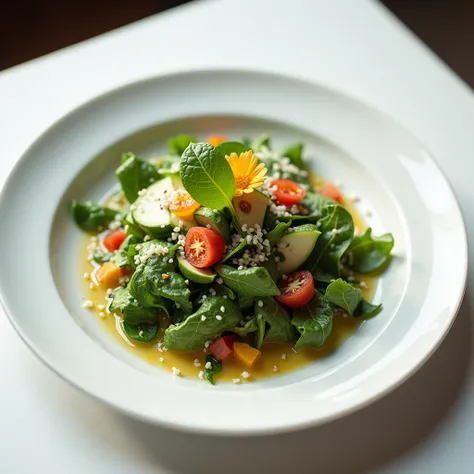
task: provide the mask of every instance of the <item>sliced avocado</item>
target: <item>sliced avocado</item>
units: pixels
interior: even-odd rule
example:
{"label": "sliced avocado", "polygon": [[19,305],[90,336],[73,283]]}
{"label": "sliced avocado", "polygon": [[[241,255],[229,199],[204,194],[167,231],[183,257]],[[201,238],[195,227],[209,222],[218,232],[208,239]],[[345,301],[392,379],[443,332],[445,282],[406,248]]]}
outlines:
{"label": "sliced avocado", "polygon": [[192,265],[185,259],[181,257],[178,257],[178,265],[180,270],[184,277],[196,283],[207,284],[211,283],[215,280],[216,275],[212,270],[207,268],[201,269],[197,268]]}
{"label": "sliced avocado", "polygon": [[223,215],[219,212],[206,207],[202,207],[194,213],[194,219],[198,226],[205,227],[209,226],[213,230],[220,233],[224,239],[227,244],[230,238],[230,230],[229,225],[227,221]]}
{"label": "sliced avocado", "polygon": [[246,194],[234,198],[234,205],[240,225],[242,226],[246,224],[250,228],[254,228],[257,224],[262,227],[266,211],[270,202],[270,197],[258,191],[254,190],[252,193]]}
{"label": "sliced avocado", "polygon": [[280,275],[290,273],[298,269],[307,260],[314,248],[318,238],[321,232],[317,230],[317,226],[312,224],[305,224],[293,228],[281,238],[277,245],[279,251],[284,257],[284,261],[278,262],[277,268]]}
{"label": "sliced avocado", "polygon": [[167,208],[160,207],[160,203],[156,198],[161,198],[167,193],[171,193],[175,190],[171,177],[167,177],[149,186],[146,193],[138,198],[131,207],[133,220],[144,232],[153,236],[159,237],[170,233],[173,227],[171,219],[171,214]]}

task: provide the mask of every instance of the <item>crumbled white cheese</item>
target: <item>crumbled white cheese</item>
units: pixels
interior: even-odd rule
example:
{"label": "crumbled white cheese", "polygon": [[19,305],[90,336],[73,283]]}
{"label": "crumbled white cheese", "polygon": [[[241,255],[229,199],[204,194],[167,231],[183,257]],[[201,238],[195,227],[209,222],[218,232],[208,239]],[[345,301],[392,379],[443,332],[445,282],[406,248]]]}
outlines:
{"label": "crumbled white cheese", "polygon": [[176,368],[177,367],[172,367],[172,374],[176,376],[180,376],[181,374],[181,373],[180,369]]}

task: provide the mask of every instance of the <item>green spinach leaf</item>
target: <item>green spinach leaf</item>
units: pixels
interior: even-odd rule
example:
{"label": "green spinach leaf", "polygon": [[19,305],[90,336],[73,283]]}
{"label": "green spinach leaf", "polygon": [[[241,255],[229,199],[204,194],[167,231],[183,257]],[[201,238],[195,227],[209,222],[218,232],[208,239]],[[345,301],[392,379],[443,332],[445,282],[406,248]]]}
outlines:
{"label": "green spinach leaf", "polygon": [[72,206],[72,214],[76,223],[82,230],[90,232],[99,232],[105,229],[116,217],[119,213],[118,211],[102,206],[88,202],[83,202],[73,201]]}
{"label": "green spinach leaf", "polygon": [[359,304],[355,310],[353,316],[356,317],[370,318],[375,316],[381,312],[383,308],[383,304],[375,305],[371,304],[363,298],[362,298]]}
{"label": "green spinach leaf", "polygon": [[152,341],[156,336],[158,332],[159,326],[155,325],[146,324],[132,325],[123,320],[122,325],[125,332],[128,337],[138,342],[142,342],[147,343]]}
{"label": "green spinach leaf", "polygon": [[257,137],[253,143],[252,142],[251,148],[256,152],[258,152],[265,148],[271,149],[270,140],[270,138],[268,134],[262,134],[261,136]]}
{"label": "green spinach leaf", "polygon": [[215,267],[217,272],[227,286],[238,293],[239,295],[251,297],[258,296],[273,296],[281,294],[267,270],[263,267],[252,267],[240,270],[238,270],[230,266],[220,264]]}
{"label": "green spinach leaf", "polygon": [[183,134],[171,138],[168,140],[168,144],[169,150],[171,155],[176,155],[181,156],[185,150],[191,143],[195,143],[199,141],[193,136]]}
{"label": "green spinach leaf", "polygon": [[235,190],[235,181],[232,169],[222,153],[217,149],[211,145],[206,143],[191,143],[186,149],[183,154],[180,167],[180,172],[182,183],[191,196],[203,206],[209,207],[212,209],[222,210],[226,207],[233,210],[232,200]]}
{"label": "green spinach leaf", "polygon": [[339,278],[328,285],[325,294],[325,299],[336,306],[340,307],[350,315],[352,316],[362,299],[362,293],[360,289],[354,287],[342,279]]}
{"label": "green spinach leaf", "polygon": [[237,142],[225,142],[216,146],[216,147],[224,156],[228,156],[232,153],[236,153],[238,155],[247,151],[251,150],[251,148],[241,143]]}
{"label": "green spinach leaf", "polygon": [[92,256],[92,260],[99,264],[102,264],[107,262],[110,261],[113,255],[112,253],[103,251],[102,249],[98,249],[93,252]]}
{"label": "green spinach leaf", "polygon": [[143,307],[131,294],[128,288],[119,288],[112,295],[112,301],[110,307],[110,312],[118,312],[122,314],[125,322],[132,324],[151,323],[151,324],[156,323],[159,319],[160,313],[157,309],[148,307]]}
{"label": "green spinach leaf", "polygon": [[115,263],[120,267],[130,266],[131,267],[135,267],[134,258],[137,253],[138,255],[138,250],[136,250],[136,245],[140,243],[141,239],[136,235],[132,234],[127,237],[122,243],[117,252],[115,256]]}
{"label": "green spinach leaf", "polygon": [[293,342],[296,338],[296,332],[294,327],[293,327],[288,313],[274,298],[266,297],[257,300],[254,309],[257,320],[259,319],[263,319],[267,326],[264,337],[264,342]]}
{"label": "green spinach leaf", "polygon": [[223,366],[222,361],[216,359],[211,355],[210,354],[206,356],[206,366],[208,362],[209,363],[211,364],[211,368],[205,368],[204,374],[206,378],[210,383],[214,385],[215,384],[214,377],[216,375],[223,371]]}
{"label": "green spinach leaf", "polygon": [[149,186],[153,183],[161,179],[161,177],[156,168],[156,167],[147,161],[143,160],[132,154],[127,160],[119,166],[119,167],[116,171],[116,175],[121,184],[125,196],[128,202],[132,203],[137,199],[139,191]]}
{"label": "green spinach leaf", "polygon": [[287,232],[288,228],[291,226],[292,222],[290,219],[288,222],[280,222],[280,223],[276,225],[276,227],[269,232],[268,233],[266,237],[269,241],[271,246],[273,247]]}
{"label": "green spinach leaf", "polygon": [[244,326],[237,326],[232,329],[232,333],[233,332],[241,337],[245,337],[252,333],[256,332],[258,328],[257,325],[256,318],[252,317],[250,320],[245,322]]}
{"label": "green spinach leaf", "polygon": [[372,228],[368,228],[362,236],[355,236],[345,254],[347,266],[356,271],[362,273],[368,273],[378,271],[387,263],[390,258],[390,253],[394,245],[394,240],[392,234],[388,233],[378,237],[371,237]]}
{"label": "green spinach leaf", "polygon": [[291,163],[301,169],[306,169],[307,167],[305,162],[303,159],[303,153],[304,145],[301,143],[295,143],[290,145],[282,151],[282,156],[289,158]]}
{"label": "green spinach leaf", "polygon": [[304,346],[310,346],[318,348],[322,347],[324,343],[332,332],[333,312],[333,306],[327,301],[323,297],[320,293],[316,292],[314,297],[307,305],[297,309],[294,313],[292,323],[300,333],[301,335],[295,345],[295,348],[298,349]]}
{"label": "green spinach leaf", "polygon": [[[204,345],[206,341],[221,335],[225,331],[230,331],[237,326],[242,318],[242,315],[238,307],[228,297],[227,299],[222,296],[212,296],[205,299],[199,309],[180,324],[170,326],[165,330],[164,337],[165,346],[169,349],[186,351],[200,348]],[[215,316],[221,316],[220,320]]]}
{"label": "green spinach leaf", "polygon": [[222,260],[222,263],[224,263],[236,256],[244,250],[247,245],[247,241],[243,238],[238,245],[232,250],[225,255]]}
{"label": "green spinach leaf", "polygon": [[326,205],[321,210],[321,215],[318,221],[318,229],[321,233],[313,251],[308,260],[309,269],[312,273],[316,271],[318,267],[328,273],[338,276],[339,274],[340,259],[351,243],[354,233],[354,226],[352,217],[348,211],[341,206],[337,205]]}

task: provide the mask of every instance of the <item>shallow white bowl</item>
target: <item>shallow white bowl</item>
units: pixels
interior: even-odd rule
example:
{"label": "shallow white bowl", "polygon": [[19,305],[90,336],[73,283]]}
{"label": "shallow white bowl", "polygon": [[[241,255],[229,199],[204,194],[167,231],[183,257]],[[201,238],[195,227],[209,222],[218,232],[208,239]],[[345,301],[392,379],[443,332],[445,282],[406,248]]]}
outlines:
{"label": "shallow white bowl", "polygon": [[[295,429],[328,421],[366,405],[391,390],[421,366],[445,336],[454,319],[464,291],[467,265],[466,237],[461,214],[450,187],[424,147],[398,124],[383,114],[329,89],[290,78],[246,71],[206,71],[160,77],[124,87],[89,102],[59,121],[34,143],[16,166],[3,190],[0,202],[0,287],[3,304],[15,328],[33,351],[52,369],[80,389],[122,411],[148,421],[188,430],[226,434],[263,433]],[[361,211],[373,214],[367,219],[376,234],[391,230],[396,240],[394,261],[377,288],[376,301],[384,302],[384,312],[366,323],[335,353],[299,371],[270,380],[237,386],[222,383],[214,387],[201,381],[178,378],[139,359],[109,337],[93,315],[82,308],[78,269],[78,247],[82,238],[69,215],[71,199],[99,199],[114,183],[114,172],[121,152],[131,150],[148,157],[164,149],[166,137],[183,131],[204,137],[212,131],[236,138],[269,132],[276,146],[292,140],[303,140],[315,170],[329,179],[342,181],[344,192],[362,195]]]}

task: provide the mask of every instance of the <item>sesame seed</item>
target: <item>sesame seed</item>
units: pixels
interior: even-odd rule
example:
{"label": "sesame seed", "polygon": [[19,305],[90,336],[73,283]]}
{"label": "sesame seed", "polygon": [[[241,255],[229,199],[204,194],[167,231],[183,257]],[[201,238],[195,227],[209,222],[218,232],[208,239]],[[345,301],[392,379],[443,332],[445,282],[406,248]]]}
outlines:
{"label": "sesame seed", "polygon": [[199,359],[194,359],[194,363],[193,361],[195,367],[201,367],[201,363],[200,363]]}
{"label": "sesame seed", "polygon": [[273,371],[276,372],[278,372],[279,369],[278,368],[275,364],[273,367]]}
{"label": "sesame seed", "polygon": [[109,288],[108,288],[106,292],[106,293],[109,297],[113,292],[113,289]]}
{"label": "sesame seed", "polygon": [[86,280],[88,280],[90,277],[89,273],[84,273],[83,278]]}
{"label": "sesame seed", "polygon": [[250,377],[250,373],[246,371],[245,371],[241,373],[241,377],[245,379],[249,378]]}
{"label": "sesame seed", "polygon": [[223,284],[223,279],[219,277],[219,278],[216,279],[216,282],[219,284]]}
{"label": "sesame seed", "polygon": [[287,358],[287,354],[286,353],[282,353],[281,358],[281,359],[286,360]]}
{"label": "sesame seed", "polygon": [[100,318],[104,318],[105,317],[105,313],[103,312],[99,312],[99,316]]}
{"label": "sesame seed", "polygon": [[210,224],[206,224],[206,228],[209,229],[211,229],[211,225]]}
{"label": "sesame seed", "polygon": [[176,376],[180,376],[181,374],[181,373],[180,369],[176,368],[177,367],[172,367],[172,374]]}
{"label": "sesame seed", "polygon": [[164,362],[164,357],[160,356],[159,358],[159,362],[162,363]]}
{"label": "sesame seed", "polygon": [[168,261],[168,263],[173,263],[173,258],[170,258]]}
{"label": "sesame seed", "polygon": [[367,283],[365,281],[361,281],[360,284],[361,287],[367,287]]}
{"label": "sesame seed", "polygon": [[92,301],[90,300],[88,300],[84,302],[82,306],[87,309],[89,309],[93,308],[94,305]]}
{"label": "sesame seed", "polygon": [[105,305],[101,304],[100,304],[96,306],[98,307],[97,308],[101,311],[105,309]]}
{"label": "sesame seed", "polygon": [[151,238],[149,235],[145,235],[144,240],[144,241],[148,241],[152,239]]}
{"label": "sesame seed", "polygon": [[212,369],[212,363],[210,362],[206,362],[205,367],[207,369]]}
{"label": "sesame seed", "polygon": [[221,319],[222,321],[222,316],[220,315],[216,315],[216,319],[220,321]]}
{"label": "sesame seed", "polygon": [[200,370],[202,371],[199,371],[198,376],[201,380],[202,379],[204,378],[204,371]]}
{"label": "sesame seed", "polygon": [[206,320],[206,316],[202,315],[201,317],[201,321],[205,321]]}
{"label": "sesame seed", "polygon": [[225,312],[225,307],[223,306],[221,306],[220,309],[222,312]]}
{"label": "sesame seed", "polygon": [[91,282],[89,285],[90,290],[91,289],[94,289],[95,286],[94,283]]}
{"label": "sesame seed", "polygon": [[139,336],[142,337],[143,337],[144,332],[142,331],[144,330],[140,330],[139,332]]}
{"label": "sesame seed", "polygon": [[180,227],[176,227],[172,230],[176,233],[178,233],[182,230],[181,229]]}
{"label": "sesame seed", "polygon": [[263,307],[263,301],[261,300],[260,299],[257,303],[259,307]]}
{"label": "sesame seed", "polygon": [[211,343],[212,342],[208,340],[208,342],[207,340],[204,344],[204,347],[207,349]]}
{"label": "sesame seed", "polygon": [[189,285],[189,281],[187,278],[185,281],[186,286],[187,285]]}
{"label": "sesame seed", "polygon": [[232,380],[233,384],[239,384],[241,381],[241,379],[239,378],[233,378]]}

